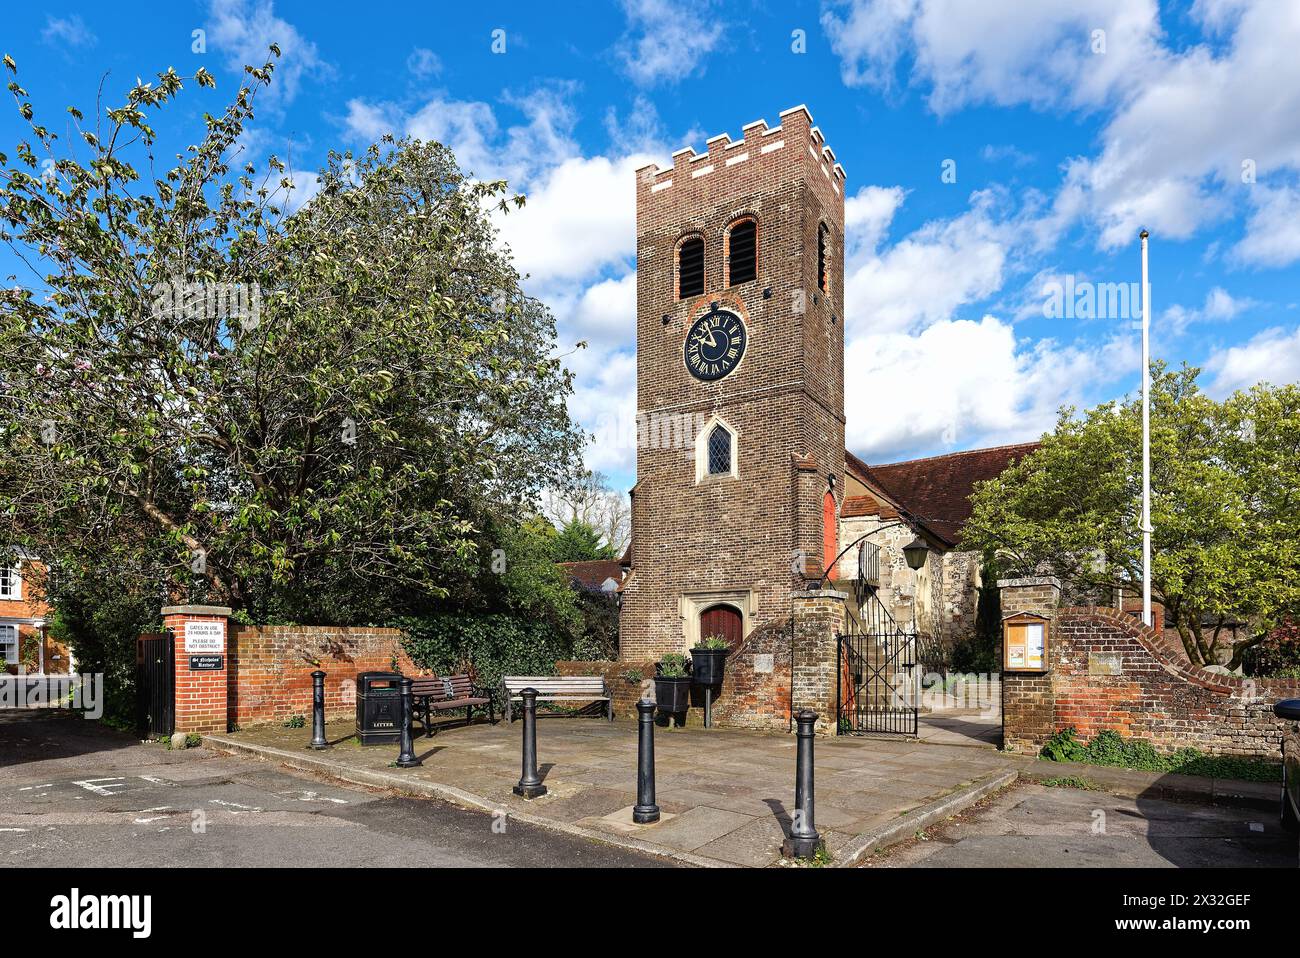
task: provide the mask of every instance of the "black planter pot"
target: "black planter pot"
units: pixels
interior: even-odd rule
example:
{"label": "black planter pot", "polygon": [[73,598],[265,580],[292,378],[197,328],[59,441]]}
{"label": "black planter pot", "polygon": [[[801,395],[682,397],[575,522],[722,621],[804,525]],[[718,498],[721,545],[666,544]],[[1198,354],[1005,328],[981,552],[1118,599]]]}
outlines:
{"label": "black planter pot", "polygon": [[655,689],[656,705],[661,711],[672,714],[677,714],[685,712],[689,709],[690,701],[691,677],[655,677]]}
{"label": "black planter pot", "polygon": [[693,662],[692,675],[694,682],[699,685],[712,686],[720,685],[723,681],[725,661],[726,657],[729,653],[727,649],[692,649],[691,654]]}

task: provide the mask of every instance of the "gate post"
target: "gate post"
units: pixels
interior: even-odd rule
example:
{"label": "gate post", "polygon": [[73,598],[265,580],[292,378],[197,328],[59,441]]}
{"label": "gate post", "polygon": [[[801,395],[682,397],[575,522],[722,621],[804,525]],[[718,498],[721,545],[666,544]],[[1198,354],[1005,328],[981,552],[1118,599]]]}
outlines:
{"label": "gate post", "polygon": [[175,699],[174,728],[177,733],[225,733],[228,727],[228,620],[232,610],[227,607],[200,605],[179,605],[162,608],[164,628],[174,636],[174,693]]}
{"label": "gate post", "polygon": [[[1049,668],[1038,674],[1003,671],[1001,677],[1003,729],[1003,746],[1010,752],[1036,752],[1055,731],[1055,700],[1049,660]],[[1060,601],[1061,582],[1053,576],[998,580],[1003,618],[1019,612],[1033,612],[1054,621]],[[1003,655],[1001,638],[999,644],[999,662]]]}
{"label": "gate post", "polygon": [[835,735],[838,718],[838,634],[844,629],[846,593],[834,590],[825,589],[798,593],[794,596],[792,614],[793,642],[793,665],[791,679],[792,716],[805,709],[816,712],[818,717],[814,729],[819,735]]}

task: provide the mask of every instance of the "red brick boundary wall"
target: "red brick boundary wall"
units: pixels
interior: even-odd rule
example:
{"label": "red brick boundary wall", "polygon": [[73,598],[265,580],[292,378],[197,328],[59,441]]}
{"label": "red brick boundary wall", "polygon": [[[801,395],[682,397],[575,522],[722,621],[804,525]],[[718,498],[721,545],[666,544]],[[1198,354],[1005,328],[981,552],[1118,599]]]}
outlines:
{"label": "red brick boundary wall", "polygon": [[[1073,726],[1085,741],[1105,729],[1148,740],[1163,752],[1190,745],[1206,753],[1242,755],[1279,759],[1284,724],[1273,715],[1272,706],[1278,700],[1300,696],[1300,680],[1242,678],[1210,672],[1188,664],[1183,650],[1175,642],[1119,610],[1100,607],[1052,607],[1052,588],[1044,589],[1042,580],[1017,580],[1003,585],[1003,612],[1034,611],[1053,617],[1049,654],[1050,671],[1041,675],[1004,673],[1004,743],[1011,751],[1037,751],[1054,732]],[[1025,609],[1030,594],[1048,605]]]}
{"label": "red brick boundary wall", "polygon": [[312,672],[319,668],[325,672],[326,716],[351,712],[356,706],[356,675],[369,671],[397,671],[407,675],[420,674],[401,646],[402,633],[397,629],[323,626],[253,626],[231,625],[229,645],[228,714],[230,724],[241,726],[283,721],[296,714],[310,719],[312,703]]}
{"label": "red brick boundary wall", "polygon": [[[401,647],[402,632],[394,629],[321,626],[243,626],[230,622],[230,608],[190,605],[162,609],[164,626],[175,638],[175,732],[222,733],[232,727],[285,721],[294,714],[310,718],[312,703],[312,671],[325,671],[326,714],[340,715],[353,711],[356,699],[356,675],[368,671],[399,671],[410,676],[420,672]],[[191,657],[199,654],[220,659],[220,669],[192,669]],[[204,642],[204,648],[187,648],[187,639]]]}

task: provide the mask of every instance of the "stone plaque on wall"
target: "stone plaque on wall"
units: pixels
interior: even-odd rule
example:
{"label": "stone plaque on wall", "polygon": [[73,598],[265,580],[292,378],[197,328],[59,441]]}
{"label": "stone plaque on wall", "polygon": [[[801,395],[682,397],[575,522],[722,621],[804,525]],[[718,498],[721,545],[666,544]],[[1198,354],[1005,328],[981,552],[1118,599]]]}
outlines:
{"label": "stone plaque on wall", "polygon": [[1123,670],[1119,653],[1107,653],[1089,652],[1088,657],[1088,674],[1093,675],[1121,675]]}
{"label": "stone plaque on wall", "polygon": [[754,672],[758,674],[769,674],[773,672],[774,668],[774,654],[756,654],[754,658]]}

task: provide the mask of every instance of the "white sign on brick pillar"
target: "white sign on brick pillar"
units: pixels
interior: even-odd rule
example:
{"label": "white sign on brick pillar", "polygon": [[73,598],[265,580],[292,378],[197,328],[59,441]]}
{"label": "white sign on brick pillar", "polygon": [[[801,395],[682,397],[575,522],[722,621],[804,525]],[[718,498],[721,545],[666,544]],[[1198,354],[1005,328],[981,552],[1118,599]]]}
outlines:
{"label": "white sign on brick pillar", "polygon": [[184,632],[185,636],[185,653],[190,654],[219,654],[224,652],[225,627],[223,622],[216,621],[208,622],[191,621],[185,624]]}

